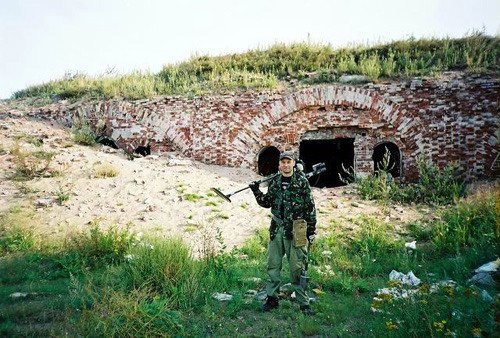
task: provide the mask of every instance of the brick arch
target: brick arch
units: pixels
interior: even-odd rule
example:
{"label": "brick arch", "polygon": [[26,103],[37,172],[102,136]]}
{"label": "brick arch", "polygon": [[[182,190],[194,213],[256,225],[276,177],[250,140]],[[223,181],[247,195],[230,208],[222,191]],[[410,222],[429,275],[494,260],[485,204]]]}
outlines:
{"label": "brick arch", "polygon": [[248,151],[240,154],[241,158],[241,162],[251,166],[255,166],[255,157],[259,149],[268,144],[261,144],[262,137],[261,136],[268,128],[282,119],[290,115],[312,106],[327,106],[331,107],[340,106],[351,107],[369,112],[372,121],[370,127],[377,126],[388,126],[399,123],[400,117],[400,112],[399,105],[394,103],[378,94],[365,89],[346,86],[331,86],[323,86],[311,87],[297,91],[270,102],[269,104],[263,107],[262,113],[257,115],[249,122],[244,134],[240,133],[237,138],[238,142],[246,143]]}

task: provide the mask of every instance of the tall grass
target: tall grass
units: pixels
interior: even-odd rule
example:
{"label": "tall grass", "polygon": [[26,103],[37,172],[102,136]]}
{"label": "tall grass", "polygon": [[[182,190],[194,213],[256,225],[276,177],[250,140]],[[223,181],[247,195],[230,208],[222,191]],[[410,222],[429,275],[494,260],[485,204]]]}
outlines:
{"label": "tall grass", "polygon": [[126,228],[120,228],[114,224],[106,229],[102,229],[98,221],[92,221],[88,229],[73,235],[66,241],[63,244],[55,255],[57,263],[67,272],[75,274],[82,273],[86,269],[100,267],[111,264],[117,264],[125,260],[125,254],[135,241],[135,235]]}
{"label": "tall grass", "polygon": [[495,195],[490,195],[477,197],[470,201],[458,203],[454,208],[446,211],[443,215],[441,220],[435,222],[432,227],[432,234],[431,238],[439,251],[450,253],[460,253],[468,249],[473,248],[488,253],[492,256],[499,253],[500,247],[500,236],[499,215],[495,205],[500,197],[500,191],[497,191]]}
{"label": "tall grass", "polygon": [[[431,337],[452,336],[492,336],[499,330],[495,319],[498,303],[497,288],[471,286],[468,281],[474,268],[496,257],[499,251],[498,201],[499,191],[482,193],[445,208],[429,225],[427,237],[420,237],[416,250],[410,251],[403,246],[405,237],[416,237],[419,233],[415,225],[407,228],[407,232],[398,233],[393,224],[362,215],[345,220],[338,220],[325,227],[311,247],[309,264],[310,292],[318,301],[311,303],[318,315],[307,320],[299,314],[298,306],[286,296],[280,303],[280,308],[271,315],[260,311],[261,302],[245,295],[250,290],[263,290],[265,275],[265,247],[269,240],[267,229],[260,230],[242,248],[227,252],[211,247],[201,251],[207,254],[195,259],[186,243],[177,238],[139,238],[124,228],[102,229],[96,221],[85,231],[75,234],[62,246],[32,246],[30,239],[14,243],[27,243],[27,248],[17,247],[9,251],[4,244],[0,264],[0,336],[27,336],[27,331],[19,316],[35,322],[39,318],[34,311],[28,313],[29,300],[10,300],[9,293],[33,289],[36,302],[43,313],[52,311],[58,315],[48,321],[56,335],[87,336],[145,337],[158,336],[204,337],[209,336],[300,336],[306,334],[321,336]],[[387,279],[392,269],[405,273],[411,270],[423,281],[418,287],[410,287]],[[13,208],[0,221],[1,238],[10,238],[18,231],[10,226],[22,212],[23,208]],[[390,287],[410,296],[400,298],[389,296],[373,299],[381,287]],[[223,292],[233,295],[232,301],[220,302],[212,298],[213,292]],[[29,335],[41,336],[43,327],[32,329]],[[283,283],[290,282],[285,268]],[[455,283],[439,284],[452,278]],[[36,233],[29,235],[39,243]],[[62,293],[63,302],[55,303]],[[60,290],[69,283],[69,290]],[[216,232],[212,239],[218,241]]]}
{"label": "tall grass", "polygon": [[115,98],[135,99],[148,98],[159,95],[198,94],[214,91],[226,91],[241,88],[276,88],[280,82],[296,79],[308,83],[336,82],[341,74],[362,74],[373,80],[383,77],[430,75],[447,70],[467,70],[478,72],[499,70],[498,57],[500,38],[487,36],[479,31],[469,35],[458,39],[410,39],[381,45],[334,49],[330,46],[310,43],[276,44],[264,50],[258,49],[242,53],[215,57],[197,56],[175,65],[166,65],[159,73],[135,72],[124,75],[115,74],[92,77],[79,73],[66,75],[63,79],[29,87],[14,93],[13,99],[30,98],[39,98],[43,103],[48,99]]}

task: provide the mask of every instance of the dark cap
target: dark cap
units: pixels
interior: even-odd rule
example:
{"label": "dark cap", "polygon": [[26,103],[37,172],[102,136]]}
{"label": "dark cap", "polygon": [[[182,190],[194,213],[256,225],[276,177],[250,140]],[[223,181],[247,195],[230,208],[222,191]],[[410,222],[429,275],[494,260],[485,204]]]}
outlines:
{"label": "dark cap", "polygon": [[285,151],[280,154],[279,160],[281,160],[285,158],[287,158],[293,160],[295,159],[294,154],[293,152],[289,151]]}

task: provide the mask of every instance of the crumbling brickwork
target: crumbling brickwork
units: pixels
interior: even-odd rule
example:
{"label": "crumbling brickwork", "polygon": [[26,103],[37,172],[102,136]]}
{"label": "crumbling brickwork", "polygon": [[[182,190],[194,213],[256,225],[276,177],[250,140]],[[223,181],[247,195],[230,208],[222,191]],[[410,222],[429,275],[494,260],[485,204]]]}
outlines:
{"label": "crumbling brickwork", "polygon": [[354,85],[323,85],[269,92],[248,91],[223,95],[210,95],[192,98],[180,97],[167,97],[129,102],[112,100],[104,102],[68,105],[60,103],[34,110],[31,114],[60,120],[70,125],[75,115],[87,119],[94,125],[106,124],[104,133],[114,139],[119,146],[131,151],[140,146],[151,146],[153,153],[177,150],[194,159],[212,164],[256,168],[259,151],[266,147],[273,146],[280,150],[289,149],[298,150],[301,141],[309,139],[333,139],[345,137],[354,138],[355,168],[360,174],[373,171],[373,148],[383,142],[392,142],[399,148],[403,178],[416,178],[416,159],[419,155],[428,157],[441,168],[456,161],[468,177],[499,177],[499,108],[498,103],[500,83],[498,77],[459,73],[446,73],[437,78],[421,78]]}

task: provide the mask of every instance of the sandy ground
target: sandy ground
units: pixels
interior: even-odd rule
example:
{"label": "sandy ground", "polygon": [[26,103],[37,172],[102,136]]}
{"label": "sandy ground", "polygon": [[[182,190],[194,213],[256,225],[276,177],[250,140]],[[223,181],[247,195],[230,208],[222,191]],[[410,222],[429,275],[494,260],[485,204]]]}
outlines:
{"label": "sandy ground", "polygon": [[[250,190],[246,190],[231,197],[232,203],[225,201],[211,193],[210,187],[216,187],[227,194],[245,187],[249,182],[260,178],[253,170],[208,165],[188,159],[177,153],[166,153],[129,160],[123,152],[101,145],[90,147],[75,144],[68,129],[54,122],[29,118],[19,111],[0,104],[0,214],[15,206],[34,207],[37,223],[35,231],[50,236],[63,236],[88,228],[90,222],[97,221],[103,226],[115,224],[119,226],[129,226],[132,231],[161,236],[180,236],[195,247],[199,247],[204,234],[209,233],[213,241],[218,230],[228,249],[239,246],[259,228],[268,226],[270,221],[269,210],[258,207]],[[421,217],[422,212],[431,212],[410,207],[393,206],[384,209],[374,202],[360,200],[351,187],[312,189],[318,212],[319,237],[336,220],[350,231],[350,219],[362,214],[374,216],[399,226],[407,222]],[[43,177],[24,182],[17,182],[11,179],[16,167],[10,151],[17,141],[25,151],[43,150],[57,153],[49,168],[59,174],[52,177]],[[119,173],[115,178],[96,178],[96,172],[103,166],[110,166]],[[59,205],[56,201],[58,193],[68,194],[70,199]],[[35,139],[43,140],[43,145],[38,148],[28,141]]]}

